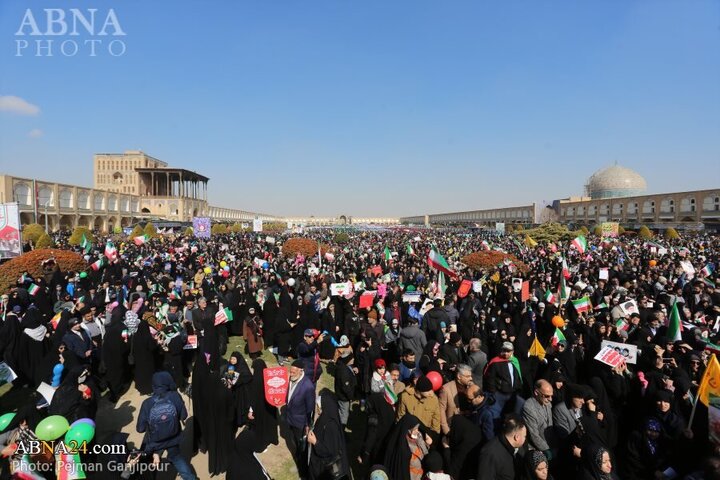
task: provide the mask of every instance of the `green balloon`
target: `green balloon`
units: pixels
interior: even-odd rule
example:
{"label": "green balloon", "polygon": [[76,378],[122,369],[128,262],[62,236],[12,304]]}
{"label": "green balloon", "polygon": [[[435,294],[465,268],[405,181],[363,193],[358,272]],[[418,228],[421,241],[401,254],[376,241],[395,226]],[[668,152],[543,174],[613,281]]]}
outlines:
{"label": "green balloon", "polygon": [[407,287],[407,291],[410,292],[412,292],[416,291],[416,287],[413,285],[411,285]]}
{"label": "green balloon", "polygon": [[95,432],[95,428],[91,425],[87,423],[80,423],[71,428],[66,434],[64,439],[66,444],[70,444],[70,442],[75,442],[76,446],[91,442],[94,437]]}
{"label": "green balloon", "polygon": [[81,272],[79,275],[80,278],[86,278],[88,274],[86,273],[88,272]]}
{"label": "green balloon", "polygon": [[11,412],[12,413],[7,413],[0,416],[0,432],[3,432],[13,420],[16,414]]}
{"label": "green balloon", "polygon": [[59,415],[52,415],[39,422],[35,430],[35,433],[38,439],[44,441],[56,440],[68,431],[69,427],[68,421],[63,417]]}

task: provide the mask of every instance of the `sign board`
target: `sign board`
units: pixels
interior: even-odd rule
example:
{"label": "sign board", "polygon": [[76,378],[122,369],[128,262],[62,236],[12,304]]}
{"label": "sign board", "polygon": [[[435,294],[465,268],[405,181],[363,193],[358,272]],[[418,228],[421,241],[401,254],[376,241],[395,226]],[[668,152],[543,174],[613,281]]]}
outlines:
{"label": "sign board", "polygon": [[512,278],[512,286],[515,293],[520,292],[522,287],[523,282],[521,278]]}
{"label": "sign board", "polygon": [[630,300],[620,304],[620,305],[622,312],[623,310],[624,315],[628,317],[632,314],[635,313],[639,313],[639,310],[637,304],[635,300]]}
{"label": "sign board", "polygon": [[607,346],[602,348],[598,354],[593,358],[614,368],[620,365],[625,362],[625,357],[614,349]]}
{"label": "sign board", "polygon": [[263,230],[263,220],[261,219],[254,219],[253,222],[253,232],[262,232]]}
{"label": "sign board", "polygon": [[602,238],[610,237],[608,238],[614,238],[618,237],[619,231],[619,223],[615,222],[605,222],[601,224]]}
{"label": "sign board", "polygon": [[210,238],[211,234],[211,221],[209,217],[193,217],[193,232],[195,237],[200,238]]}
{"label": "sign board", "polygon": [[287,397],[289,382],[288,371],[283,367],[279,367],[275,368],[265,368],[263,371],[264,387],[265,399],[268,404],[277,407],[285,405]]}
{"label": "sign board", "polygon": [[630,364],[637,364],[637,351],[638,349],[636,345],[617,342],[613,342],[605,340],[603,340],[600,347],[609,347],[613,349],[624,357],[626,362]]}
{"label": "sign board", "polygon": [[421,292],[405,292],[402,297],[402,301],[405,303],[412,303],[419,302],[421,298]]}
{"label": "sign board", "polygon": [[0,205],[0,259],[13,258],[22,255],[22,244],[21,237],[19,208],[17,203],[4,203]]}
{"label": "sign board", "polygon": [[333,283],[330,285],[331,295],[334,296],[344,296],[351,292],[352,292],[353,286],[352,282],[347,282],[343,283]]}
{"label": "sign board", "polygon": [[609,278],[609,268],[600,268],[599,271],[599,279],[604,280],[608,280]]}
{"label": "sign board", "polygon": [[502,234],[506,233],[505,232],[505,223],[501,223],[500,222],[496,223],[495,231]]}

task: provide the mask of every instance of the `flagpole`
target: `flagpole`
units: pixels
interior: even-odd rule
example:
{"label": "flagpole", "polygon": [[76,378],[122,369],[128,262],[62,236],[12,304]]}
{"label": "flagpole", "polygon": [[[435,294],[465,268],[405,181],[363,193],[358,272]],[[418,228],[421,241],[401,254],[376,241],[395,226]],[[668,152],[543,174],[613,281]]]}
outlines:
{"label": "flagpole", "polygon": [[696,411],[698,400],[699,402],[700,396],[698,391],[697,399],[696,397],[694,404],[693,402],[693,406],[690,417],[687,427],[688,429],[692,429],[692,426]]}

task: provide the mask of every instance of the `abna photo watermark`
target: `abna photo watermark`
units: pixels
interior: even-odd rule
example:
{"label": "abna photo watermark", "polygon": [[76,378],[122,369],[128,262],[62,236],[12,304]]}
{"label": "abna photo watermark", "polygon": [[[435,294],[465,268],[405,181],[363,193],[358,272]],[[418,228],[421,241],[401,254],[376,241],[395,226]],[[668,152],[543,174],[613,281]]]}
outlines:
{"label": "abna photo watermark", "polygon": [[15,56],[52,57],[56,56],[73,57],[79,55],[86,55],[92,57],[106,55],[117,57],[125,55],[127,48],[125,41],[121,38],[126,36],[116,12],[112,8],[105,11],[93,8],[85,9],[76,9],[48,8],[35,11],[29,8],[25,11],[16,34]]}

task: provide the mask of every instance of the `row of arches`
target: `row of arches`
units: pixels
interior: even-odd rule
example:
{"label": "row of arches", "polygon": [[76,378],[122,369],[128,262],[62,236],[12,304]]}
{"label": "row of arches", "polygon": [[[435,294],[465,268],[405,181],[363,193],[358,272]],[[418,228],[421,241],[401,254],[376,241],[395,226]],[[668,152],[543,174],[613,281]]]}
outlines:
{"label": "row of arches", "polygon": [[[104,211],[139,212],[139,202],[137,198],[120,196],[110,193],[100,192],[93,194],[86,190],[79,190],[75,199],[74,190],[67,188],[61,188],[55,199],[55,190],[49,186],[43,185],[38,188],[37,201],[39,208],[46,208],[74,209]],[[14,201],[18,202],[21,206],[31,206],[33,202],[32,188],[28,184],[20,182],[14,185],[13,190]]]}
{"label": "row of arches", "polygon": [[85,227],[89,229],[104,232],[112,231],[118,225],[123,228],[128,227],[139,221],[139,218],[130,216],[120,216],[66,215],[48,214],[46,219],[45,214],[38,212],[37,221],[34,216],[33,212],[21,212],[21,224],[25,225],[33,223],[37,223],[41,225],[47,225],[48,231],[65,230],[71,230],[77,227]]}

